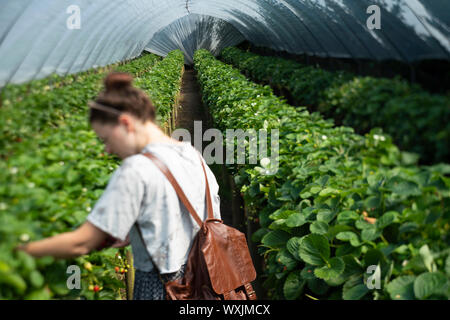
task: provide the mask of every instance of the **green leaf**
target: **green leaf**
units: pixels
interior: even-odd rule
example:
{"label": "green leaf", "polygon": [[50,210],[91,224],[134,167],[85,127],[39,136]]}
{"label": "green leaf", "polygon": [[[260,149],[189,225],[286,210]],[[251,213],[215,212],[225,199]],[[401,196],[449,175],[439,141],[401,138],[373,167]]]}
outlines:
{"label": "green leaf", "polygon": [[379,207],[381,200],[379,197],[374,196],[370,196],[364,200],[364,206],[369,209],[374,208],[375,208]]}
{"label": "green leaf", "polygon": [[48,289],[46,288],[41,288],[43,289],[33,291],[25,297],[25,300],[49,300],[51,297],[51,295]]}
{"label": "green leaf", "polygon": [[325,280],[329,280],[333,278],[336,278],[344,271],[345,267],[344,261],[340,258],[339,257],[335,257],[331,259],[330,259],[327,265],[324,266],[320,268],[316,268],[314,272],[314,273],[317,277]]}
{"label": "green leaf", "polygon": [[374,227],[370,227],[372,228],[366,228],[362,230],[361,235],[361,239],[364,241],[372,241],[376,239],[381,236],[381,231]]}
{"label": "green leaf", "polygon": [[302,269],[301,274],[302,278],[306,280],[313,279],[315,278],[314,271],[315,267],[308,265]]}
{"label": "green leaf", "polygon": [[31,272],[29,276],[31,284],[36,288],[41,288],[44,283],[44,278],[40,272],[36,270],[35,270]]}
{"label": "green leaf", "polygon": [[332,195],[336,195],[339,194],[339,190],[332,188],[326,188],[322,190],[319,194],[319,196],[323,196],[323,197]]}
{"label": "green leaf", "polygon": [[262,244],[267,247],[272,248],[277,248],[284,247],[284,246],[290,237],[288,233],[284,231],[280,230],[275,230],[266,234],[262,239]]}
{"label": "green leaf", "polygon": [[416,278],[415,276],[402,276],[395,279],[387,284],[386,288],[392,300],[415,300],[414,289],[414,282]]}
{"label": "green leaf", "polygon": [[353,254],[347,254],[349,255],[342,256],[342,258],[345,264],[345,268],[342,276],[346,278],[348,278],[352,276],[359,275],[363,273],[363,268],[361,264]]}
{"label": "green leaf", "polygon": [[359,216],[356,212],[352,211],[344,211],[340,213],[339,213],[337,217],[337,222],[340,224],[351,224],[359,218]]}
{"label": "green leaf", "polygon": [[313,186],[315,187],[311,187],[310,192],[310,193],[315,194],[319,193],[322,189],[320,186]]}
{"label": "green leaf", "polygon": [[344,284],[343,289],[343,299],[346,300],[359,300],[365,296],[369,291],[368,287],[363,283],[363,278],[360,276],[353,276]]}
{"label": "green leaf", "polygon": [[287,226],[292,228],[301,226],[307,222],[303,214],[296,212],[288,217],[285,221],[285,223]]}
{"label": "green leaf", "polygon": [[445,269],[447,276],[449,276],[450,278],[450,255],[448,255],[446,260]]}
{"label": "green leaf", "polygon": [[419,225],[417,223],[413,222],[404,222],[399,228],[399,232],[400,234],[409,232],[413,232],[417,230],[419,227]]}
{"label": "green leaf", "polygon": [[300,242],[299,251],[299,255],[303,261],[315,266],[321,266],[325,264],[328,260],[330,256],[330,249],[329,244],[327,238],[322,235],[311,234],[302,238]]}
{"label": "green leaf", "polygon": [[384,255],[380,250],[376,249],[369,249],[364,256],[364,263],[365,267],[368,267],[372,265],[376,265],[381,264],[379,265],[386,263],[386,259]]}
{"label": "green leaf", "polygon": [[389,180],[386,185],[386,188],[390,189],[392,192],[405,197],[410,196],[416,196],[421,194],[421,191],[418,185],[414,182],[406,180],[400,177],[396,176]]}
{"label": "green leaf", "polygon": [[286,266],[287,270],[291,270],[295,268],[298,264],[298,262],[295,258],[288,250],[283,248],[277,255],[276,260],[283,265]]}
{"label": "green leaf", "polygon": [[354,255],[355,257],[359,257],[359,256],[361,252],[361,248],[360,246],[356,247],[353,246],[349,243],[344,243],[346,244],[339,245],[337,249],[336,250],[336,256],[344,256],[350,254]]}
{"label": "green leaf", "polygon": [[6,285],[10,286],[14,288],[18,294],[22,294],[26,291],[27,285],[23,278],[17,274],[11,273],[0,272],[0,284]]}
{"label": "green leaf", "polygon": [[326,282],[322,279],[319,279],[314,277],[313,279],[306,280],[309,288],[313,293],[319,295],[323,295],[328,291],[329,287]]}
{"label": "green leaf", "polygon": [[34,258],[25,252],[23,251],[17,251],[17,258],[22,262],[22,266],[23,268],[26,273],[30,273],[32,271],[36,268],[36,263]]}
{"label": "green leaf", "polygon": [[322,221],[316,221],[310,225],[310,229],[311,233],[319,234],[323,235],[327,233],[328,231],[328,224]]}
{"label": "green leaf", "polygon": [[257,243],[261,242],[262,238],[270,231],[265,228],[260,228],[262,229],[259,229],[255,232],[252,234],[251,239],[253,242]]}
{"label": "green leaf", "polygon": [[330,241],[334,239],[338,233],[347,231],[351,231],[352,229],[350,226],[346,225],[332,225],[334,226],[329,226],[326,236]]}
{"label": "green leaf", "polygon": [[381,230],[393,223],[398,215],[398,213],[394,211],[389,211],[384,214],[378,219],[376,220],[375,225],[377,229]]}
{"label": "green leaf", "polygon": [[403,245],[398,246],[394,251],[394,252],[402,255],[407,254],[408,250],[409,252],[409,248],[408,246],[403,244]]}
{"label": "green leaf", "polygon": [[320,209],[317,215],[317,220],[320,221],[327,223],[330,223],[333,219],[334,218],[336,213],[328,209]]}
{"label": "green leaf", "polygon": [[313,195],[309,192],[303,192],[305,193],[301,193],[300,196],[302,199],[306,199],[312,196]]}
{"label": "green leaf", "polygon": [[347,232],[341,232],[336,235],[336,238],[342,241],[350,241],[350,244],[355,247],[356,247],[362,244],[360,242],[357,234],[353,232],[349,231],[345,231]]}
{"label": "green leaf", "polygon": [[292,237],[287,241],[286,246],[287,250],[298,260],[302,260],[301,259],[299,255],[299,250],[301,239],[300,237]]}
{"label": "green leaf", "polygon": [[414,293],[417,299],[421,300],[426,299],[435,293],[439,292],[447,283],[447,279],[445,275],[440,272],[428,272],[422,274],[418,276],[414,282]]}
{"label": "green leaf", "polygon": [[433,272],[435,268],[433,256],[430,250],[429,249],[428,245],[424,245],[420,248],[419,253],[422,258],[424,264],[428,270],[429,272]]}
{"label": "green leaf", "polygon": [[282,219],[286,219],[298,212],[291,210],[287,210],[283,208],[281,208],[272,213],[269,217],[273,220]]}
{"label": "green leaf", "polygon": [[283,291],[284,295],[287,300],[294,300],[298,298],[301,294],[303,290],[305,284],[305,280],[303,280],[301,276],[301,272],[298,270],[291,272],[286,279],[286,280],[283,287]]}

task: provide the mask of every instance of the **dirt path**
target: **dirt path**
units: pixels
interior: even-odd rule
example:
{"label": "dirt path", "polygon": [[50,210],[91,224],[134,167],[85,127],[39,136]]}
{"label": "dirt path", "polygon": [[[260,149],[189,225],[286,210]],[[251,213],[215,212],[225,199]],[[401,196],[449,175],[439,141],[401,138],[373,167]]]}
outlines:
{"label": "dirt path", "polygon": [[[177,118],[175,128],[182,128],[186,129],[190,132],[192,141],[191,142],[194,146],[194,138],[195,121],[202,121],[202,135],[208,129],[213,127],[212,118],[209,112],[202,102],[200,88],[196,78],[195,71],[187,66],[183,78],[180,102],[180,106],[177,113]],[[255,231],[251,224],[246,224],[246,220],[243,201],[239,194],[234,184],[234,179],[232,175],[228,173],[226,166],[222,164],[210,164],[209,166],[216,177],[219,187],[219,192],[221,208],[221,215],[225,224],[232,226],[247,234],[248,237]],[[248,241],[249,247],[259,276],[253,284],[259,298],[265,298],[261,284],[263,279],[259,278],[262,274],[262,259],[257,252],[257,245],[249,240]],[[203,142],[202,150],[211,142]]]}
{"label": "dirt path", "polygon": [[[180,107],[177,112],[176,129],[182,128],[186,129],[190,132],[192,139],[191,143],[194,145],[194,121],[202,121],[202,136],[207,129],[212,128],[212,123],[208,116],[207,110],[203,106],[201,98],[200,88],[193,69],[187,67],[184,74],[181,92]],[[222,165],[214,164],[208,165],[215,174],[219,187],[219,194],[221,201],[221,214],[225,224],[233,225],[232,212],[231,188],[228,182],[229,182]],[[203,148],[210,142],[203,142]]]}

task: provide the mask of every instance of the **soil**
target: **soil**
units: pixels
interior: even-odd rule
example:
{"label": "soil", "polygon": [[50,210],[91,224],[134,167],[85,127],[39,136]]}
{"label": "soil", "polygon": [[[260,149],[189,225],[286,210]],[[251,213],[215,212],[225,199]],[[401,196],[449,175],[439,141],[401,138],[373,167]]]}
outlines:
{"label": "soil", "polygon": [[[196,78],[195,72],[192,67],[186,66],[182,82],[181,94],[175,128],[178,129],[184,128],[190,132],[192,139],[191,143],[194,145],[194,121],[201,121],[202,135],[208,129],[212,128],[212,122],[208,110],[204,106],[202,101],[200,88]],[[236,227],[233,222],[233,213],[232,188],[230,185],[230,177],[226,171],[225,165],[217,164],[209,164],[210,169],[213,171],[219,185],[219,194],[221,205],[221,215],[225,224]],[[202,151],[209,142],[202,141]]]}
{"label": "soil", "polygon": [[[176,113],[175,129],[185,128],[190,132],[192,139],[191,144],[194,145],[194,130],[195,128],[194,121],[202,121],[202,136],[207,129],[213,128],[213,119],[209,111],[202,101],[202,95],[200,87],[197,81],[196,75],[192,67],[186,66],[182,82],[182,86],[178,109]],[[247,223],[247,219],[243,201],[240,192],[236,186],[232,175],[224,164],[207,164],[213,172],[219,185],[220,207],[222,220],[225,224],[233,227],[246,234],[248,238],[259,228],[252,223]],[[253,282],[253,286],[259,298],[267,298],[262,287],[262,258],[258,253],[257,244],[248,239],[249,248],[259,277]],[[211,142],[205,140],[202,144],[202,151]]]}

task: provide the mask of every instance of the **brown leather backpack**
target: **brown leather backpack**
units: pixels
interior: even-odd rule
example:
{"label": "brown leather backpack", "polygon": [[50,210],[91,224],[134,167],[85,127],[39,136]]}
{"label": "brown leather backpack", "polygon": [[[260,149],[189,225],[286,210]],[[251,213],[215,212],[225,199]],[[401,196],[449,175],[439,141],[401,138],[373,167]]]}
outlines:
{"label": "brown leather backpack", "polygon": [[144,153],[164,174],[173,186],[182,202],[200,227],[189,253],[186,268],[183,278],[165,283],[166,294],[167,300],[256,300],[256,295],[250,283],[256,279],[256,272],[249,251],[245,235],[236,229],[223,224],[222,220],[214,218],[211,198],[206,171],[200,153],[199,154],[206,181],[207,218],[203,223],[166,165],[151,153]]}

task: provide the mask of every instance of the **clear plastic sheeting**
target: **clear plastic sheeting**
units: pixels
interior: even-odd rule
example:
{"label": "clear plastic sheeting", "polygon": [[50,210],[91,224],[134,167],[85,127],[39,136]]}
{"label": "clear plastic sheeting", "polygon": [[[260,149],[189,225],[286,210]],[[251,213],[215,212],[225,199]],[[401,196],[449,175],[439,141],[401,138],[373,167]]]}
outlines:
{"label": "clear plastic sheeting", "polygon": [[245,40],[242,34],[232,25],[223,20],[214,17],[195,14],[190,14],[177,20],[162,30],[156,33],[151,41],[147,46],[146,50],[161,56],[166,56],[171,50],[179,49],[184,52],[186,64],[193,64],[193,57],[196,50],[201,49],[206,49],[217,55],[226,47],[235,45]]}
{"label": "clear plastic sheeting", "polygon": [[[377,60],[395,59],[409,63],[425,59],[450,59],[450,0],[167,0],[163,1],[151,0],[2,0],[0,14],[0,87],[8,83],[19,83],[46,76],[52,73],[64,74],[78,72],[94,67],[134,58],[146,49],[165,54],[168,48],[179,48],[188,53],[205,44],[198,36],[194,36],[189,30],[200,30],[203,35],[212,34],[209,49],[216,53],[227,42],[237,38],[237,33],[254,44],[293,53],[332,57],[357,58]],[[366,11],[372,5],[379,7],[381,29],[370,30],[366,25],[371,14]],[[68,23],[76,13],[67,9],[72,6],[78,7],[80,28],[70,28]],[[199,17],[206,16],[217,18],[200,24]],[[231,28],[224,23],[228,23],[238,31],[230,34]]]}

